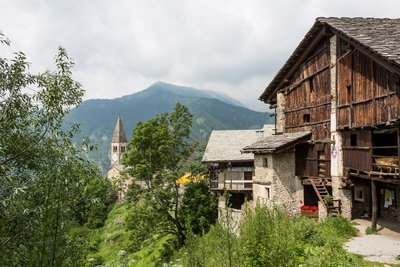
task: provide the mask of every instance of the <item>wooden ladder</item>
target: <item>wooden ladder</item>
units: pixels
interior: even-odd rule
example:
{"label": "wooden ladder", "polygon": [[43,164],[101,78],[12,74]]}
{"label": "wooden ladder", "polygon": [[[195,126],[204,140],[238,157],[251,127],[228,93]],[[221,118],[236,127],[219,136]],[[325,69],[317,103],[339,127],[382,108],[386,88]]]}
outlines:
{"label": "wooden ladder", "polygon": [[328,214],[334,217],[336,217],[340,215],[340,202],[339,200],[335,200],[334,199],[332,203],[327,203],[325,199],[325,196],[329,195],[329,191],[327,189],[325,184],[327,183],[331,183],[331,180],[328,178],[323,178],[319,179],[317,178],[313,178],[315,179],[310,179],[310,181],[317,195],[319,200],[324,204],[327,209]]}
{"label": "wooden ladder", "polygon": [[325,196],[329,195],[329,193],[325,185],[321,180],[322,179],[310,179],[310,181],[320,201],[324,203],[326,207],[326,202],[324,198]]}

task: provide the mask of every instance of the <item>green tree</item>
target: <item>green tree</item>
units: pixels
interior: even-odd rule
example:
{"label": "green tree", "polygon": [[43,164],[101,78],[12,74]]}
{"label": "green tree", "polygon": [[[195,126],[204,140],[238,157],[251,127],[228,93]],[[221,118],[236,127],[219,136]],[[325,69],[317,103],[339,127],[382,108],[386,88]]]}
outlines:
{"label": "green tree", "polygon": [[189,138],[192,121],[192,116],[187,107],[177,103],[173,112],[169,114],[165,113],[147,121],[138,123],[133,133],[132,139],[128,145],[128,150],[123,159],[123,163],[127,168],[127,173],[131,176],[145,184],[145,188],[136,191],[150,208],[162,216],[163,220],[160,221],[159,233],[163,235],[172,234],[177,238],[179,247],[183,245],[186,238],[184,220],[181,216],[180,209],[180,204],[182,197],[182,191],[177,181],[187,170],[188,164],[195,149],[195,145],[190,142]]}
{"label": "green tree", "polygon": [[[91,148],[87,142],[77,145],[70,140],[80,127],[74,125],[67,131],[60,130],[64,115],[72,108],[81,102],[83,91],[80,84],[73,80],[71,70],[73,63],[64,49],[60,47],[55,58],[55,71],[48,70],[42,73],[33,74],[28,71],[30,65],[22,52],[18,52],[10,59],[0,57],[0,218],[0,262],[5,266],[80,266],[80,260],[84,257],[78,244],[69,235],[70,230],[79,223],[78,206],[77,201],[90,186],[89,181],[93,179],[101,179],[98,168],[84,160],[86,151]],[[9,47],[10,41],[0,32],[0,43]],[[86,207],[91,207],[91,203],[96,194],[89,194],[90,198],[86,199]]]}
{"label": "green tree", "polygon": [[194,234],[201,234],[209,230],[210,225],[214,223],[218,215],[217,202],[216,198],[209,194],[209,188],[207,182],[203,181],[193,182],[186,185],[185,192],[182,201],[180,210],[181,216],[185,221],[185,227]]}

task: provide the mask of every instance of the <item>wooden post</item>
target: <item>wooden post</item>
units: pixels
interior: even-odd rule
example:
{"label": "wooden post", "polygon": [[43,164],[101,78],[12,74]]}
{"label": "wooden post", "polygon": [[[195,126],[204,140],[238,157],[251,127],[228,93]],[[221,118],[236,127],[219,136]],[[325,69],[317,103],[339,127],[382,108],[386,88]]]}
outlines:
{"label": "wooden post", "polygon": [[377,195],[376,186],[376,182],[375,180],[371,180],[371,193],[372,207],[372,211],[371,226],[372,230],[376,231],[377,229],[377,208],[378,210],[377,203]]}

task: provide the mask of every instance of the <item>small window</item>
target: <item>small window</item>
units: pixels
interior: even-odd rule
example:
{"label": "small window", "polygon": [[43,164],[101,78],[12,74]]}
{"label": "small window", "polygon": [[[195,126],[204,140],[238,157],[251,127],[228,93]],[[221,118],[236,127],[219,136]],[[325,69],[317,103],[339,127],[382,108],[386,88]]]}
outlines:
{"label": "small window", "polygon": [[125,151],[125,146],[121,146],[120,151],[121,149],[121,153],[124,153]]}
{"label": "small window", "polygon": [[267,157],[263,158],[263,166],[269,168],[269,162]]}
{"label": "small window", "polygon": [[113,146],[113,152],[118,152],[118,147],[117,146]]}
{"label": "small window", "polygon": [[351,94],[351,90],[352,86],[350,84],[346,86],[346,102],[349,103],[351,102],[352,95]]}
{"label": "small window", "polygon": [[313,77],[310,77],[308,81],[309,82],[309,86],[310,94],[314,93],[314,90]]}
{"label": "small window", "polygon": [[351,134],[350,137],[350,142],[351,146],[357,146],[357,134]]}
{"label": "small window", "polygon": [[364,187],[360,186],[355,186],[354,195],[354,199],[357,201],[364,202]]}
{"label": "small window", "polygon": [[303,117],[303,122],[306,123],[310,123],[311,122],[311,118],[310,114],[306,113],[308,114],[304,114]]}
{"label": "small window", "polygon": [[265,187],[265,197],[266,199],[270,199],[270,187]]}

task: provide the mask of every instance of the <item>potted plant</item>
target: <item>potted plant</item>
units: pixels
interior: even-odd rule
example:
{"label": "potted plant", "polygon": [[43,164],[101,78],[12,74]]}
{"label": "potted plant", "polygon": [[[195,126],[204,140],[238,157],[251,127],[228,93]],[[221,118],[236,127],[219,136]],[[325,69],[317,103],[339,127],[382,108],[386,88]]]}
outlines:
{"label": "potted plant", "polygon": [[328,195],[324,196],[324,199],[325,201],[328,205],[333,203],[333,196],[331,195]]}
{"label": "potted plant", "polygon": [[314,205],[315,206],[307,205],[303,205],[299,208],[301,209],[301,214],[302,216],[311,217],[318,217],[318,207]]}

